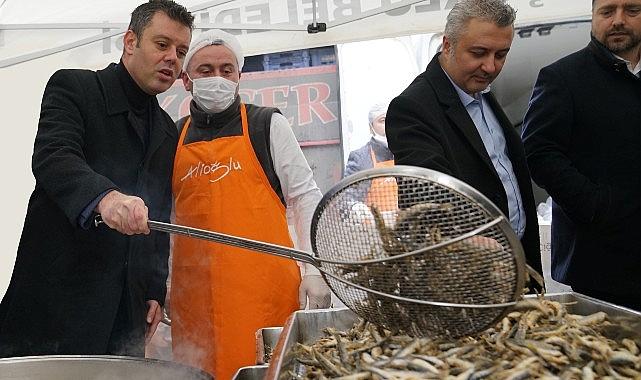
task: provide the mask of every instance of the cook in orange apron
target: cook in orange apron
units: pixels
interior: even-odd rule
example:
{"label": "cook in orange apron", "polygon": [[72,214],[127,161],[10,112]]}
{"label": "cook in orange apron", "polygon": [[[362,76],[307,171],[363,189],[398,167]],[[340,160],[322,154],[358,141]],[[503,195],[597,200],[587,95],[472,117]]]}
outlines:
{"label": "cook in orange apron", "polygon": [[[379,211],[395,211],[398,207],[398,197],[397,184],[395,178],[391,177],[383,177],[381,178],[377,178],[372,181],[369,191],[368,191],[366,204],[369,206],[376,206]],[[370,145],[370,153],[374,168],[390,167],[394,166],[394,160],[378,161],[377,160],[374,152]]]}
{"label": "cook in orange apron", "polygon": [[[298,308],[299,268],[294,261],[247,250],[175,235],[173,248],[171,300],[172,334],[174,360],[206,370],[218,379],[230,379],[239,367],[255,364],[255,332],[261,327],[282,326],[289,315]],[[174,165],[173,182],[176,223],[286,246],[293,247],[287,226],[285,208],[270,185],[250,143],[245,105],[240,105],[243,136],[226,137],[183,145],[191,119],[185,123],[179,141]]]}

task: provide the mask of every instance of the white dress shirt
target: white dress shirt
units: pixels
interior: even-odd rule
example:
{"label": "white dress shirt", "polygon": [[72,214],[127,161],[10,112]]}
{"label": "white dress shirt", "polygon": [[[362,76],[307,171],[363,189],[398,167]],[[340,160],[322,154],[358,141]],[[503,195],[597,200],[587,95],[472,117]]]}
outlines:
{"label": "white dress shirt", "polygon": [[524,235],[526,224],[525,212],[517,179],[514,173],[513,167],[508,155],[505,138],[499,122],[483,94],[489,92],[489,87],[485,90],[472,96],[468,94],[455,84],[448,76],[458,95],[462,103],[472,120],[480,136],[486,150],[497,173],[501,181],[507,197],[510,223],[513,229],[521,239]]}

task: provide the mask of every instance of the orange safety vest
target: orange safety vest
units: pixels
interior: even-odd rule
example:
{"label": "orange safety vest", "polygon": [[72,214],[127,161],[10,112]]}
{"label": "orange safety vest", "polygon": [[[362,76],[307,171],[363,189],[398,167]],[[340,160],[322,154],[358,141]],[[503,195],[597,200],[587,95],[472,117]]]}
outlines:
{"label": "orange safety vest", "polygon": [[[216,243],[175,235],[172,258],[171,315],[174,360],[203,369],[221,380],[231,379],[238,367],[256,364],[256,342],[255,333],[259,328],[283,325],[287,317],[298,308],[298,288],[300,284],[300,270],[294,261]],[[174,164],[173,183],[176,223],[291,247],[293,246],[287,227],[285,208],[272,188],[255,154],[249,138],[245,104],[240,104],[243,136],[226,137],[182,145],[191,120],[185,123],[179,141]]]}
{"label": "orange safety vest", "polygon": [[[395,211],[398,207],[398,197],[397,184],[395,178],[391,177],[387,177],[383,178],[377,178],[372,181],[369,191],[368,191],[366,204],[371,207],[373,205],[377,207],[379,211]],[[374,152],[370,145],[370,153],[374,168],[391,167],[395,164],[394,160],[381,161],[377,161]]]}

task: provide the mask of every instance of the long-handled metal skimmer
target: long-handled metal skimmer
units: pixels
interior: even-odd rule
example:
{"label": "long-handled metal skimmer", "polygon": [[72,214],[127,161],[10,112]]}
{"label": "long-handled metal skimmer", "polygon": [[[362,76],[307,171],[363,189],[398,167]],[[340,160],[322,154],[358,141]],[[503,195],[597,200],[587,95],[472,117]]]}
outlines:
{"label": "long-handled metal skimmer", "polygon": [[464,336],[484,330],[499,320],[521,295],[525,279],[525,263],[522,246],[501,211],[475,189],[457,179],[435,171],[416,167],[397,166],[389,168],[367,170],[344,179],[327,193],[316,208],[311,229],[314,258],[304,251],[206,230],[149,220],[149,229],[187,236],[301,261],[317,267],[332,290],[346,306],[365,319],[393,330],[402,330],[410,334],[422,336]]}

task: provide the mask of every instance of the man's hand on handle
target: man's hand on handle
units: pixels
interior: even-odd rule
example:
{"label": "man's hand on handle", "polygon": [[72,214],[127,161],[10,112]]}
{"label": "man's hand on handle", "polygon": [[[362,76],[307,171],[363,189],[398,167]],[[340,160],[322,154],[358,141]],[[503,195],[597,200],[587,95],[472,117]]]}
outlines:
{"label": "man's hand on handle", "polygon": [[101,215],[102,221],[110,227],[124,234],[130,235],[139,234],[149,234],[150,232],[148,225],[148,209],[143,200],[138,197],[126,195],[114,190],[105,195],[96,207],[96,211]]}

